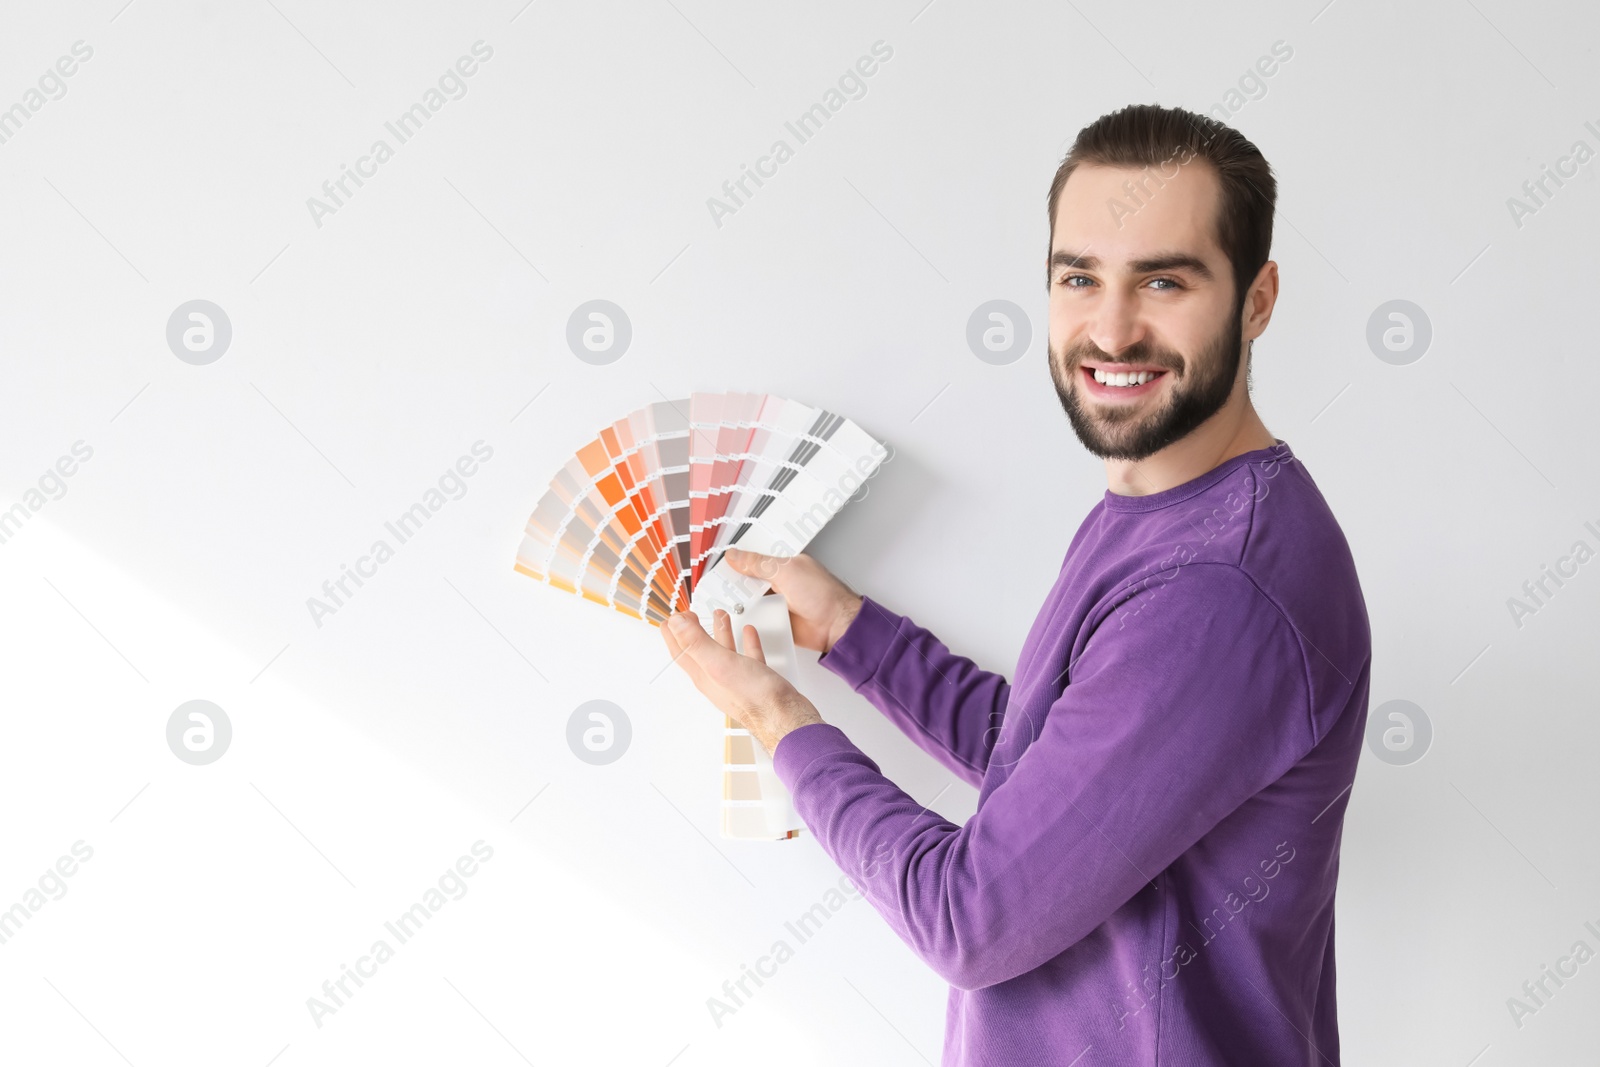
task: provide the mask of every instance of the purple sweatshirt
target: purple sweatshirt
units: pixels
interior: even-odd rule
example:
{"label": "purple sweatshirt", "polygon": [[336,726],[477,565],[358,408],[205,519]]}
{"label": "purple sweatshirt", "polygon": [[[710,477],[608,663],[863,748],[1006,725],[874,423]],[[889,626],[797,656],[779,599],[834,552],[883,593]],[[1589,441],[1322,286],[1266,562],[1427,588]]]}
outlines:
{"label": "purple sweatshirt", "polygon": [[821,661],[957,776],[979,788],[977,812],[962,826],[949,822],[898,788],[835,725],[807,724],[782,738],[773,762],[809,829],[906,944],[950,983],[943,1065],[1182,1067],[1337,1067],[1340,1057],[1335,998],[1334,903],[1343,816],[1363,740],[1369,686],[1371,631],[1350,548],[1323,496],[1287,444],[1235,456],[1189,482],[1148,496],[1104,495],[1079,528],[1023,646],[1013,683],[948,650],[933,634],[871,599]]}

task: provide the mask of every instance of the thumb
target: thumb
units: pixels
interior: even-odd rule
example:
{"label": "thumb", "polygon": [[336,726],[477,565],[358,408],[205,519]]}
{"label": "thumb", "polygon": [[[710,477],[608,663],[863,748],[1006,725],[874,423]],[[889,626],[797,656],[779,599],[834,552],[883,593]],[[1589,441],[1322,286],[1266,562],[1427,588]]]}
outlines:
{"label": "thumb", "polygon": [[694,653],[701,642],[709,639],[693,611],[681,611],[671,615],[666,621],[666,625],[678,645],[687,652]]}
{"label": "thumb", "polygon": [[727,679],[729,670],[736,670],[741,656],[712,638],[698,622],[698,618],[693,612],[681,612],[668,617],[667,626],[672,638],[676,641],[684,656],[688,657],[698,669],[714,680],[721,681]]}
{"label": "thumb", "polygon": [[714,661],[717,653],[725,653],[729,651],[710,637],[704,629],[693,612],[679,612],[669,617],[667,625],[672,636],[685,655],[706,666]]}

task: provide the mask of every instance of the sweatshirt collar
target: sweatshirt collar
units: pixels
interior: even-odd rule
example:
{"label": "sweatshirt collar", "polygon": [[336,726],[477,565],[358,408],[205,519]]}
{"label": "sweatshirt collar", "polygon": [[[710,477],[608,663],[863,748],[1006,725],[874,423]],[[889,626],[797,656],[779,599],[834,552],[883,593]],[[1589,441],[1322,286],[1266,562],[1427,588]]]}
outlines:
{"label": "sweatshirt collar", "polygon": [[1188,481],[1156,493],[1136,496],[1117,494],[1107,489],[1104,496],[1104,505],[1107,510],[1122,512],[1145,512],[1157,510],[1188,499],[1204,491],[1247,464],[1274,464],[1293,461],[1294,457],[1289,445],[1280,439],[1275,438],[1275,445],[1239,454],[1224,461],[1213,468]]}

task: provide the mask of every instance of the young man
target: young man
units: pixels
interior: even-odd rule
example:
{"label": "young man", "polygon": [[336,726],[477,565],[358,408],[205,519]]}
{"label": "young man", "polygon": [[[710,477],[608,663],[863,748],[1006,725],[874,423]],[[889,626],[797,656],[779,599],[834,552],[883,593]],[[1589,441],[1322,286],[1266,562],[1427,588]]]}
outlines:
{"label": "young man", "polygon": [[1049,367],[1059,398],[1082,445],[1105,460],[1109,490],[1079,527],[1022,650],[1014,683],[980,669],[905,616],[851,590],[809,557],[735,559],[787,597],[797,640],[980,794],[976,814],[958,827],[914,801],[761,659],[757,643],[736,654],[730,620],[719,610],[711,637],[687,614],[662,629],[668,646],[701,690],[767,747],[807,826],[900,937],[950,983],[944,1064],[1337,1067],[1340,1057],[1335,1002],[1334,905],[1342,822],[1362,742],[1369,690],[1370,630],[1356,571],[1342,531],[1305,467],[1262,423],[1250,401],[1247,345],[1267,329],[1279,286],[1270,246],[1276,182],[1257,148],[1231,128],[1187,111],[1136,105],[1103,117],[1081,131],[1049,190]]}

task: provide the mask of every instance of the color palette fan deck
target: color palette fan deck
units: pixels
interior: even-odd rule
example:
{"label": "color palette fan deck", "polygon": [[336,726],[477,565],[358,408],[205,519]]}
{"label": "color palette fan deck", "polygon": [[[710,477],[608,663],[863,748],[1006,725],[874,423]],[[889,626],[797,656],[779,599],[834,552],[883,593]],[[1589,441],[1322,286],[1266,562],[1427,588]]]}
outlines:
{"label": "color palette fan deck", "polygon": [[[774,395],[737,393],[694,393],[685,401],[650,403],[605,427],[558,470],[532,511],[514,565],[518,571],[556,588],[659,626],[673,612],[692,609],[708,629],[716,607],[731,613],[742,649],[742,625],[756,625],[768,663],[787,676],[795,660],[786,607],[779,596],[766,596],[770,583],[734,571],[722,558],[730,545],[777,557],[798,554],[890,455],[888,447],[842,416]],[[731,719],[725,722],[722,834],[733,838],[782,839],[795,836],[801,825],[765,751]]]}

